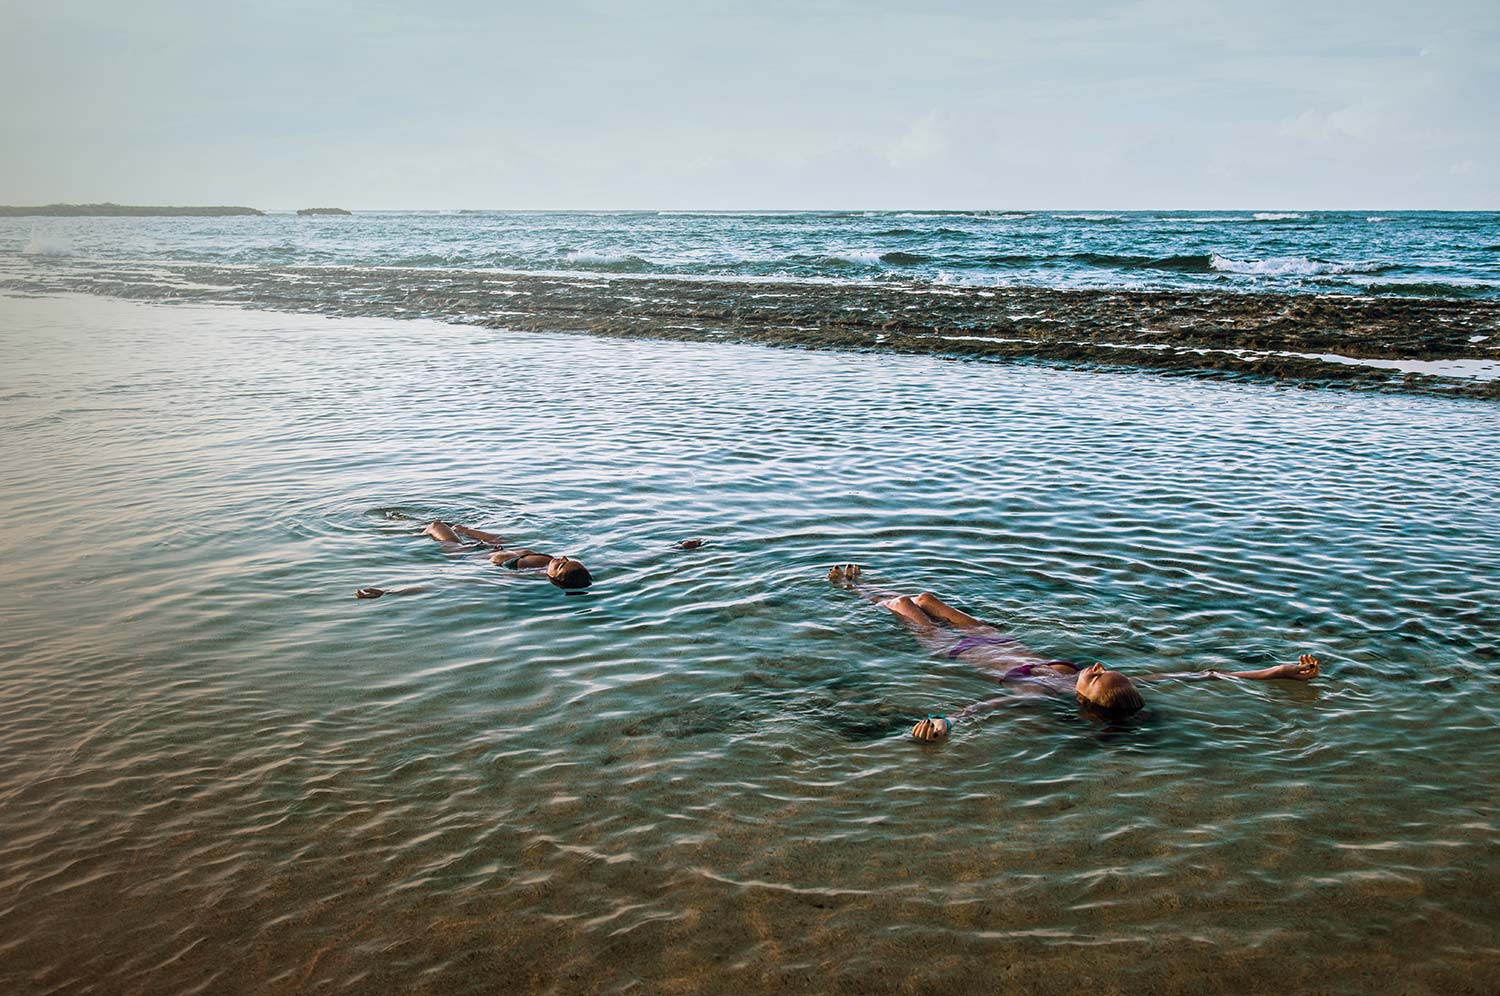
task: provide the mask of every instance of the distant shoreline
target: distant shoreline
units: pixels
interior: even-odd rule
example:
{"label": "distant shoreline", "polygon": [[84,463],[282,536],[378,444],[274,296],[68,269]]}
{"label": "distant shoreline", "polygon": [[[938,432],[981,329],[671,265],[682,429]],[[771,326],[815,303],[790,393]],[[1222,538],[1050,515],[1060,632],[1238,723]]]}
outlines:
{"label": "distant shoreline", "polygon": [[262,216],[266,213],[256,208],[241,206],[144,206],[122,205],[106,202],[86,204],[52,204],[40,206],[0,206],[0,217],[205,217]]}

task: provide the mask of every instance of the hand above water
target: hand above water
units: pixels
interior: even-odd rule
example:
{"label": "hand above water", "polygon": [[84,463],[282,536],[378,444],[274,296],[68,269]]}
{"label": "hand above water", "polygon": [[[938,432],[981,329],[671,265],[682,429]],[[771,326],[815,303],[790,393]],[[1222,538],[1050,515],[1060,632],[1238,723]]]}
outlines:
{"label": "hand above water", "polygon": [[1319,672],[1319,661],[1314,655],[1304,654],[1299,657],[1298,663],[1280,665],[1276,670],[1275,677],[1280,678],[1306,681],[1318,676]]}

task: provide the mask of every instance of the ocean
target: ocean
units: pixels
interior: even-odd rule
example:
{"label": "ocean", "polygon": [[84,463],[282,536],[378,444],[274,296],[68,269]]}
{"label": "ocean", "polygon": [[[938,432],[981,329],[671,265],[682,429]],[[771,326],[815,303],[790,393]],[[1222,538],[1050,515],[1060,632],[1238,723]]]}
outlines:
{"label": "ocean", "polygon": [[10,269],[16,255],[132,262],[194,263],[226,267],[391,267],[760,280],[909,283],[940,286],[1037,286],[1061,289],[1210,290],[1479,298],[1500,298],[1500,213],[1235,211],[1225,212],[992,211],[922,212],[362,212],[349,216],[126,219],[0,218],[0,268]]}
{"label": "ocean", "polygon": [[[1051,234],[1051,256],[1205,257],[1181,268],[1032,261],[1028,280],[1146,282],[1222,310],[1218,288],[1306,300],[1408,281],[1376,305],[1481,309],[1494,294],[1495,215],[1266,217],[996,216],[357,215],[352,218],[6,220],[0,236],[0,991],[32,993],[903,992],[928,986],[1015,992],[1483,992],[1500,988],[1497,620],[1500,445],[1493,400],[947,358],[870,350],[771,349],[704,335],[681,341],[575,334],[569,293],[651,297],[663,281],[721,296],[725,276],[776,306],[789,275],[840,289],[824,312],[911,285],[914,314],[938,313],[952,280],[1021,279],[980,259],[1022,225]],[[1127,673],[1261,667],[1314,652],[1325,670],[1313,683],[1153,683],[1134,722],[1101,726],[1070,703],[999,686],[962,661],[931,655],[890,614],[827,582],[828,566],[849,560],[892,592],[934,591],[1052,658],[1104,662]],[[574,595],[417,534],[429,518],[453,519],[586,562],[597,583]],[[912,741],[911,723],[1003,696],[938,745]],[[513,270],[564,271],[543,314]],[[361,602],[353,592],[368,585],[426,590]],[[1468,288],[1464,299],[1419,297],[1418,284]],[[1400,267],[1401,273],[1302,272],[1320,266]],[[678,267],[668,275],[598,273],[609,267]]]}

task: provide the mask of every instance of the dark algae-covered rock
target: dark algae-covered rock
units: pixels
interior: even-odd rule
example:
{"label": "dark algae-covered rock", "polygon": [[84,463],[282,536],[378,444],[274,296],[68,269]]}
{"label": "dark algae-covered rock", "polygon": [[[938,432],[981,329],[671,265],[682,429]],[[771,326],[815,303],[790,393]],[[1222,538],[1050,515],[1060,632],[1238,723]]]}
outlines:
{"label": "dark algae-covered rock", "polygon": [[[1500,396],[1500,381],[1392,367],[1393,360],[1500,364],[1500,300],[1168,290],[1066,290],[1022,286],[985,288],[907,283],[810,283],[437,269],[275,266],[233,269],[184,262],[160,267],[176,278],[172,300],[245,301],[277,309],[335,315],[435,319],[524,332],[556,332],[696,342],[738,342],[791,348],[916,353],[981,360],[1117,369],[1128,368],[1215,379],[1252,379],[1315,387],[1329,386],[1494,399]],[[156,280],[113,273],[104,286],[84,267],[33,272],[17,289],[78,290],[149,299],[162,293]]]}

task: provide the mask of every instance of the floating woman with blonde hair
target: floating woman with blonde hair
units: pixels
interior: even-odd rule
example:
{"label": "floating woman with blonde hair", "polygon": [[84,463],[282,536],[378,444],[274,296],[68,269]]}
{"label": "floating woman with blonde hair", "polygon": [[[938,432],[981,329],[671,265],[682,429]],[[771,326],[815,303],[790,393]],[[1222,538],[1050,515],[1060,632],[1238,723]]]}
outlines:
{"label": "floating woman with blonde hair", "polygon": [[[1099,663],[1084,668],[1070,661],[1047,659],[1033,652],[996,627],[947,604],[929,591],[914,596],[878,592],[863,584],[861,567],[844,563],[829,570],[829,581],[854,591],[900,618],[923,645],[935,654],[967,662],[1000,681],[1030,684],[1055,694],[1074,693],[1080,705],[1103,720],[1130,717],[1145,705],[1135,682],[1170,679],[1309,680],[1319,675],[1319,661],[1311,655],[1302,655],[1296,663],[1274,665],[1265,669],[1227,672],[1213,671],[1145,674],[1132,679]],[[1001,704],[1005,697],[970,705],[951,717],[932,715],[916,723],[911,732],[916,739],[930,741],[947,737],[954,723]]]}

